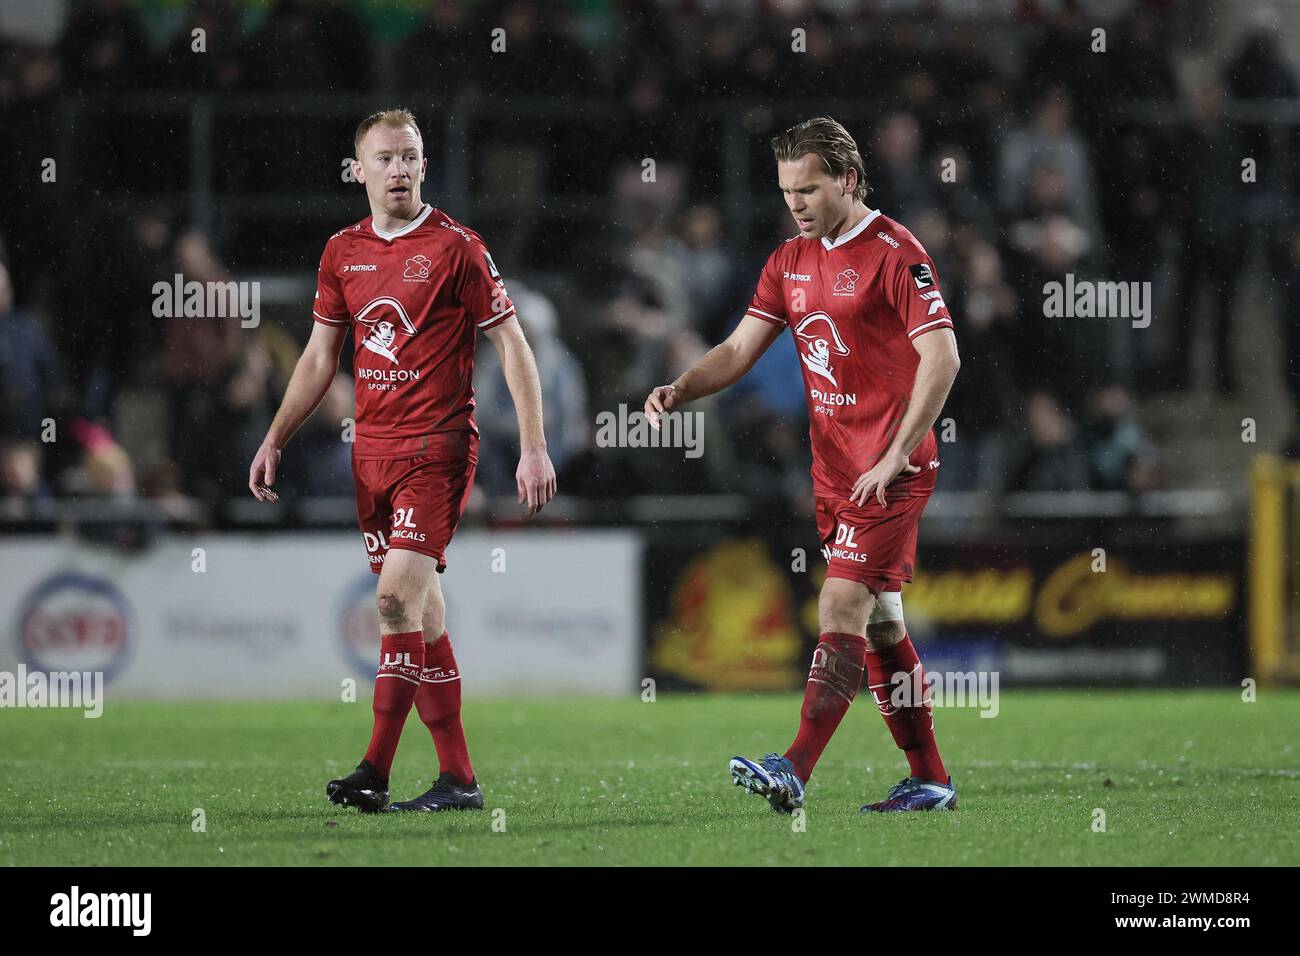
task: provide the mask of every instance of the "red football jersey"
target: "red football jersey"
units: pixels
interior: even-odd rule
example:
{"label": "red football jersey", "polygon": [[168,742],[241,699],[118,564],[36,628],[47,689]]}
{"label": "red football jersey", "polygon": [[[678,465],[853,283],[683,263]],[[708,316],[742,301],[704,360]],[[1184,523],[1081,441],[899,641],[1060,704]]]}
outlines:
{"label": "red football jersey", "polygon": [[[934,264],[915,237],[903,226],[876,210],[835,240],[791,238],[775,250],[764,267],[748,314],[793,331],[808,395],[814,492],[819,497],[848,498],[858,477],[872,467],[889,448],[909,403],[920,358],[911,341],[918,335],[954,325],[941,295]],[[937,443],[931,430],[909,457],[921,471],[892,485],[889,492],[924,496],[933,490],[938,466]]]}
{"label": "red football jersey", "polygon": [[494,328],[516,314],[501,278],[480,236],[427,203],[421,215],[394,233],[376,228],[371,216],[329,238],[320,263],[314,310],[315,321],[332,325],[352,324],[355,348],[354,367],[356,401],[355,458],[392,459],[417,455],[457,432],[476,432],[472,381],[475,331]]}

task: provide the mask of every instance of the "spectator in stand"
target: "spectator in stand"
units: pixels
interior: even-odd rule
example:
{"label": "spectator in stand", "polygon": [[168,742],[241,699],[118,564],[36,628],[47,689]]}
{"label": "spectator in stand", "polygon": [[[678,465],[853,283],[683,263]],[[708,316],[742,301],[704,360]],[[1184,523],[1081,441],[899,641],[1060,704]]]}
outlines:
{"label": "spectator in stand", "polygon": [[[406,83],[414,85],[414,78],[418,77],[420,88],[448,101],[464,88],[477,84],[479,58],[472,54],[478,40],[465,5],[457,0],[434,0],[426,5],[427,22],[404,40],[399,56],[400,71]],[[437,56],[440,68],[429,70],[431,58]]]}
{"label": "spectator in stand", "polygon": [[1089,223],[1079,217],[1090,213],[1087,209],[1078,207],[1071,199],[1069,182],[1062,167],[1049,157],[1041,157],[1033,162],[1028,170],[1029,187],[1021,205],[1014,213],[1007,228],[1013,237],[1042,225],[1049,217],[1064,217],[1081,229],[1090,247],[1098,246],[1099,231],[1095,222]]}
{"label": "spectator in stand", "polygon": [[14,307],[14,295],[7,264],[0,257],[0,340],[5,345],[0,351],[0,434],[34,438],[41,437],[44,420],[59,416],[69,409],[71,401],[61,360],[47,332],[34,315]]}
{"label": "spectator in stand", "polygon": [[797,371],[800,360],[792,335],[784,334],[778,337],[744,377],[725,393],[722,401],[739,472],[739,487],[750,493],[766,497],[791,499],[811,490],[807,465],[808,443],[807,403],[802,378]]}
{"label": "spectator in stand", "polygon": [[[960,341],[963,352],[980,357],[976,362],[966,363],[955,381],[939,420],[940,456],[942,464],[938,478],[940,490],[1001,492],[1005,480],[1006,428],[1019,400],[1016,390],[1011,342],[1016,338],[1017,297],[1003,279],[1000,255],[992,244],[981,241],[967,253],[961,271],[966,280],[944,294],[953,304],[953,313],[961,317]],[[951,442],[945,439],[947,418],[952,418],[956,429]]]}
{"label": "spectator in stand", "polygon": [[125,222],[114,219],[101,220],[87,231],[101,241],[80,243],[69,250],[74,275],[92,269],[98,281],[69,284],[60,310],[65,314],[85,317],[83,321],[61,323],[55,331],[55,339],[67,363],[69,379],[78,385],[78,405],[89,419],[110,422],[118,393],[123,386],[152,383],[152,363],[163,338],[162,324],[152,313],[153,284],[170,280],[177,270],[172,255],[175,239],[170,211],[161,206],[145,202],[134,207]]}
{"label": "spectator in stand", "polygon": [[[1249,232],[1262,244],[1268,272],[1276,276],[1289,275],[1292,270],[1292,240],[1300,220],[1295,198],[1300,191],[1300,126],[1283,127],[1266,118],[1239,124],[1242,154],[1256,160],[1255,181],[1237,191],[1244,201],[1243,218],[1249,223]],[[1281,115],[1293,110],[1298,93],[1296,74],[1280,44],[1280,19],[1275,8],[1262,4],[1253,13],[1251,24],[1242,38],[1240,49],[1225,71],[1224,82],[1231,97],[1257,109],[1275,104],[1277,108],[1266,112]],[[1235,394],[1236,380],[1229,353],[1219,367],[1219,388],[1225,394]],[[1294,316],[1280,316],[1282,323],[1295,322]]]}
{"label": "spectator in stand", "polygon": [[1090,138],[1098,136],[1104,129],[1110,116],[1110,105],[1120,93],[1115,87],[1120,71],[1113,66],[1120,54],[1113,52],[1111,42],[1122,43],[1125,30],[1118,28],[1106,29],[1107,53],[1094,52],[1093,30],[1100,26],[1095,17],[1088,14],[1078,0],[1065,0],[1046,11],[1047,28],[1025,54],[1020,79],[1026,88],[1056,88],[1078,105],[1079,122]]}
{"label": "spectator in stand", "polygon": [[[548,453],[559,476],[588,449],[593,424],[589,411],[585,379],[579,362],[558,335],[558,314],[550,299],[520,281],[507,282],[519,321],[535,354],[546,414],[544,424]],[[478,425],[484,439],[480,447],[479,477],[486,491],[498,495],[514,494],[516,487],[514,467],[518,460],[518,431],[513,406],[496,349],[484,340],[478,349],[474,379]]]}
{"label": "spectator in stand", "polygon": [[138,19],[136,5],[129,0],[90,0],[73,5],[73,14],[62,40],[60,51],[65,83],[71,90],[96,92],[133,90],[141,87],[149,62],[149,50]]}
{"label": "spectator in stand", "polygon": [[41,445],[36,442],[18,439],[2,439],[0,443],[0,514],[16,517],[22,517],[22,502],[51,498],[51,489],[42,474],[42,456]]}
{"label": "spectator in stand", "polygon": [[[250,83],[249,52],[239,32],[239,19],[233,0],[196,0],[190,8],[184,24],[176,33],[158,61],[154,84],[163,89],[209,92],[237,89]],[[202,55],[195,55],[195,30],[201,30],[205,49]]]}
{"label": "spectator in stand", "polygon": [[1098,490],[1124,490],[1138,492],[1157,487],[1161,479],[1155,448],[1137,420],[1130,395],[1122,386],[1112,383],[1094,391],[1088,402],[1088,415],[1083,428],[1084,443],[1087,449],[1091,486]]}
{"label": "spectator in stand", "polygon": [[999,196],[1001,208],[1009,215],[1023,215],[1032,205],[1031,187],[1034,183],[1033,170],[1045,163],[1056,167],[1064,178],[1063,201],[1077,225],[1095,236],[1097,219],[1095,184],[1087,144],[1071,124],[1071,103],[1069,95],[1062,87],[1054,86],[1043,90],[1034,105],[1029,124],[1013,130],[1006,136],[999,160]]}
{"label": "spectator in stand", "polygon": [[1086,278],[1088,238],[1074,223],[1062,216],[1050,216],[1041,223],[1028,225],[1013,237],[1019,253],[1008,272],[1015,280],[1015,290],[1021,306],[1012,351],[1016,382],[1023,390],[1044,389],[1062,397],[1068,407],[1077,407],[1097,373],[1097,350],[1105,346],[1105,337],[1095,334],[1097,320],[1078,320],[1067,316],[1047,316],[1045,288],[1051,283],[1065,284],[1068,273]]}
{"label": "spectator in stand", "polygon": [[[213,444],[196,437],[215,433],[225,413],[223,384],[233,359],[241,322],[238,317],[207,316],[191,317],[174,315],[163,320],[165,328],[162,347],[156,358],[159,375],[168,393],[170,412],[170,445],[189,492],[208,498],[218,496],[225,465]],[[181,274],[186,282],[231,282],[234,278],[221,266],[205,235],[191,230],[180,235],[173,250],[174,272]]]}
{"label": "spectator in stand", "polygon": [[133,465],[129,455],[114,439],[111,433],[102,426],[83,419],[74,419],[67,428],[72,441],[80,451],[80,460],[59,477],[63,490],[74,495],[86,495],[124,500],[135,497],[136,491]]}
{"label": "spectator in stand", "polygon": [[[234,495],[247,481],[245,462],[252,460],[273,417],[285,384],[276,376],[270,348],[262,334],[254,333],[235,341],[237,353],[224,371],[217,391],[223,398],[224,413],[213,424],[217,431],[209,439],[220,451],[210,460],[223,466],[218,474],[225,495]],[[304,454],[300,457],[327,472],[331,469],[324,459]],[[309,421],[318,422],[326,415],[330,403],[328,393],[321,406]],[[340,445],[341,423],[335,428],[324,422]]]}
{"label": "spectator in stand", "polygon": [[870,154],[869,161],[875,172],[874,177],[869,170],[868,179],[877,193],[871,197],[892,217],[904,223],[912,221],[921,210],[938,206],[939,200],[936,182],[922,156],[922,134],[920,125],[915,116],[905,112],[895,112],[886,116],[877,126],[875,148]]}
{"label": "spectator in stand", "polygon": [[[1297,83],[1295,74],[1280,46],[1276,13],[1264,5],[1254,13],[1251,25],[1242,36],[1237,54],[1228,65],[1224,74],[1224,84],[1231,98],[1243,100],[1294,100],[1297,96]],[[1278,171],[1270,161],[1278,159],[1271,148],[1269,125],[1259,123],[1243,125],[1242,140],[1246,154],[1257,158],[1262,172]],[[1265,183],[1268,177],[1261,175],[1259,182]]]}
{"label": "spectator in stand", "polygon": [[1180,391],[1189,385],[1192,357],[1192,330],[1198,294],[1203,288],[1207,296],[1217,388],[1222,395],[1234,395],[1237,387],[1229,332],[1238,291],[1238,280],[1249,249],[1246,185],[1241,181],[1242,144],[1237,130],[1225,120],[1224,90],[1212,81],[1200,85],[1193,98],[1195,123],[1183,140],[1175,169],[1181,173],[1173,199],[1180,236],[1179,278],[1167,307],[1175,332],[1161,378],[1165,387]]}
{"label": "spectator in stand", "polygon": [[1300,458],[1300,226],[1291,233],[1288,249],[1289,256],[1281,276],[1283,291],[1282,309],[1280,314],[1283,347],[1281,357],[1284,364],[1284,377],[1292,403],[1294,427],[1285,447],[1285,452],[1289,457]]}
{"label": "spectator in stand", "polygon": [[998,220],[993,205],[979,183],[969,155],[964,147],[952,141],[937,147],[930,160],[930,178],[937,184],[936,195],[939,205],[950,221],[957,221],[974,226],[978,233],[988,238],[997,235]]}
{"label": "spectator in stand", "polygon": [[[345,420],[355,416],[355,394],[353,378],[340,371],[331,384],[318,408],[304,424],[294,440],[299,446],[298,453],[281,463],[289,465],[284,474],[286,483],[304,497],[319,496],[350,497],[354,492],[351,457],[352,445],[344,439]],[[261,425],[261,430],[256,432],[259,441],[267,425]],[[276,390],[272,401],[283,392]],[[272,414],[276,406],[270,403],[269,408]],[[255,452],[257,440],[251,444]]]}
{"label": "spectator in stand", "polygon": [[676,238],[669,244],[668,255],[674,264],[672,268],[684,294],[690,328],[711,339],[710,332],[719,331],[718,325],[734,322],[726,307],[734,292],[735,272],[731,257],[722,246],[722,219],[716,208],[710,205],[697,205],[690,208],[683,217]]}
{"label": "spectator in stand", "polygon": [[1064,491],[1085,490],[1089,489],[1089,463],[1076,423],[1062,408],[1056,397],[1049,392],[1037,390],[1028,397],[1025,407],[1025,433],[1018,450],[1011,458],[1009,489],[1017,491]]}

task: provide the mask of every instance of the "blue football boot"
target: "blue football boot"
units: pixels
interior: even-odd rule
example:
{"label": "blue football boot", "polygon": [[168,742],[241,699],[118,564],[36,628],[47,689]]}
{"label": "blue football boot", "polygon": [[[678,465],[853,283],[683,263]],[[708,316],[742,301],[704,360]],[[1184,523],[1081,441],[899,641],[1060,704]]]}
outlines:
{"label": "blue football boot", "polygon": [[396,802],[388,806],[389,812],[437,812],[451,810],[479,810],[484,808],[484,796],[475,778],[467,785],[463,785],[453,775],[444,772],[440,774],[430,789],[420,796],[408,801]]}
{"label": "blue football boot", "polygon": [[894,812],[944,810],[956,810],[958,806],[957,792],[951,781],[951,775],[946,783],[922,780],[918,777],[905,778],[891,788],[886,798],[882,801],[863,806],[860,812]]}
{"label": "blue football boot", "polygon": [[803,806],[805,793],[804,783],[798,776],[791,761],[776,753],[768,753],[760,764],[744,757],[732,757],[729,766],[731,776],[735,784],[750,792],[766,797],[775,811],[789,814]]}

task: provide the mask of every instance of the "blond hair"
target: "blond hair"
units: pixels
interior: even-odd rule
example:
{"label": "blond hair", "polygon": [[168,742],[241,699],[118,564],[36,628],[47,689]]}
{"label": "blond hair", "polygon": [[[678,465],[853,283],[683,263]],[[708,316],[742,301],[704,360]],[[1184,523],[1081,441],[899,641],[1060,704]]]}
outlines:
{"label": "blond hair", "polygon": [[358,125],[354,138],[354,147],[357,159],[360,159],[361,145],[366,134],[375,126],[382,125],[398,128],[409,126],[413,129],[422,146],[422,134],[414,116],[409,110],[402,108],[377,111],[367,117]]}
{"label": "blond hair", "polygon": [[777,162],[796,160],[808,154],[817,154],[830,176],[839,177],[851,168],[857,175],[857,183],[854,194],[856,200],[865,200],[870,188],[866,179],[863,160],[855,140],[839,122],[829,117],[817,117],[798,124],[770,140]]}

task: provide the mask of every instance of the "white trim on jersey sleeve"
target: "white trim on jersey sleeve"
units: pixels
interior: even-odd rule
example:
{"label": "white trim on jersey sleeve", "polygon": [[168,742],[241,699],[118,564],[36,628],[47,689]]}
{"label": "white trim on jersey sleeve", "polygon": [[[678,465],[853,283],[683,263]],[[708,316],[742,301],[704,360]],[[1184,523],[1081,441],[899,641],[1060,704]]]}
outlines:
{"label": "white trim on jersey sleeve", "polygon": [[912,330],[908,334],[910,338],[914,338],[919,334],[923,332],[933,330],[940,327],[954,328],[951,318],[942,318],[921,325]]}
{"label": "white trim on jersey sleeve", "polygon": [[495,325],[516,314],[516,307],[512,304],[508,309],[498,315],[494,315],[480,322],[476,323],[479,329],[485,330]]}
{"label": "white trim on jersey sleeve", "polygon": [[347,319],[340,319],[328,318],[313,310],[313,314],[317,320],[327,324],[336,325],[347,325],[350,321]]}
{"label": "white trim on jersey sleeve", "polygon": [[759,318],[784,327],[788,325],[787,320],[755,308],[751,306],[747,310],[747,314],[753,315]]}

